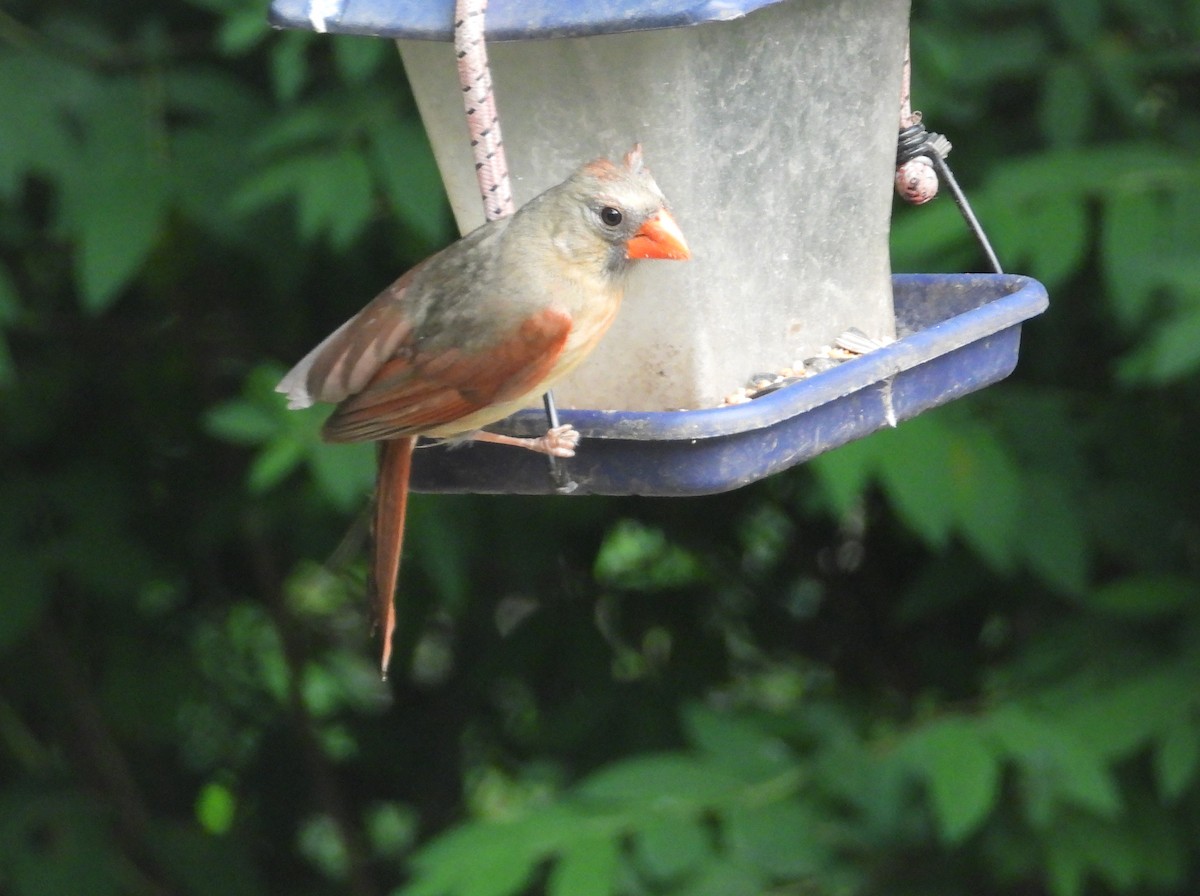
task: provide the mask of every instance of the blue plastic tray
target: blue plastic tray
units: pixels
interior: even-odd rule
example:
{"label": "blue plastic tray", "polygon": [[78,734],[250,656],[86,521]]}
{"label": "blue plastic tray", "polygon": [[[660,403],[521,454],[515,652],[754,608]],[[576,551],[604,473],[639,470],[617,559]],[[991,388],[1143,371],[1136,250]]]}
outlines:
{"label": "blue plastic tray", "polygon": [[[775,4],[778,0],[571,0],[490,0],[486,16],[488,40],[565,37],[666,28],[739,18],[757,9]],[[452,40],[455,0],[274,0],[270,8],[270,22],[277,27],[414,39]]]}
{"label": "blue plastic tray", "polygon": [[[893,280],[899,339],[894,343],[744,404],[707,410],[667,412],[561,411],[562,422],[573,424],[583,437],[576,457],[563,462],[577,487],[573,494],[685,496],[727,491],[783,470],[829,450],[1004,379],[1017,365],[1021,323],[1048,308],[1047,292],[1039,282],[1019,275],[897,275]],[[481,442],[458,446],[430,445],[416,451],[411,485],[416,492],[555,494],[546,458],[531,452]],[[516,435],[540,435],[547,421],[540,410],[522,411],[491,428]]]}

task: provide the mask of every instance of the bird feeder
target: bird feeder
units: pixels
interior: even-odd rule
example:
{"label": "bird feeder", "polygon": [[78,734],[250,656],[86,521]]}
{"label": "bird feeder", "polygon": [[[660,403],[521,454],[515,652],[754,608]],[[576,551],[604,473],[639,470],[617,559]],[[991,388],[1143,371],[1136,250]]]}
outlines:
{"label": "bird feeder", "polygon": [[[568,468],[580,493],[697,494],[736,487],[1001,378],[1015,366],[1020,321],[1045,308],[1045,292],[1034,282],[1009,276],[892,278],[888,249],[901,77],[908,29],[908,0],[619,0],[530,4],[519,0],[492,0],[487,13],[488,50],[517,205],[565,178],[579,163],[603,154],[615,158],[637,140],[688,239],[693,257],[688,263],[643,265],[635,270],[618,320],[589,360],[554,388],[563,417],[586,439]],[[274,0],[271,21],[280,26],[395,38],[460,228],[465,233],[483,222],[452,43],[454,0]],[[417,451],[412,484],[421,491],[554,492],[544,459],[481,444],[464,450]],[[792,368],[825,349],[851,327],[883,347],[743,405],[721,406],[754,373]],[[544,432],[545,416],[530,410],[500,425],[514,435]]]}

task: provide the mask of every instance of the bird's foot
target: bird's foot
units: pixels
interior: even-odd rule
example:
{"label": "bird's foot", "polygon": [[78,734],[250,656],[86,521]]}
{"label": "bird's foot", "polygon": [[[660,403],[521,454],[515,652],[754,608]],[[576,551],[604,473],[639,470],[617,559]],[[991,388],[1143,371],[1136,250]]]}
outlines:
{"label": "bird's foot", "polygon": [[521,438],[483,431],[475,432],[472,437],[476,440],[524,448],[555,457],[564,458],[573,457],[581,437],[578,431],[567,424],[550,429],[542,436],[535,438]]}

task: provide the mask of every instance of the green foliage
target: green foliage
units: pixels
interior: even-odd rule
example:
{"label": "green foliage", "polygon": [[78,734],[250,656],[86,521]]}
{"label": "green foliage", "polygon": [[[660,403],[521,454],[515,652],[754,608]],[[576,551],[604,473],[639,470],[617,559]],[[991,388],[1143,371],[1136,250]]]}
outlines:
{"label": "green foliage", "polygon": [[[1200,426],[1200,134],[1196,5],[1175,0],[928,1],[913,10],[914,100],[956,146],[950,159],[1006,265],[1050,286],[1051,311],[1027,325],[1014,379],[742,491],[691,501],[413,496],[392,680],[379,682],[365,606],[365,519],[373,450],[320,442],[321,411],[289,412],[274,387],[289,364],[404,269],[451,237],[446,201],[396,55],[387,41],[271,31],[258,1],[7,5],[0,15],[0,893],[28,896],[125,893],[704,896],[831,894],[838,896],[1184,896],[1200,889],[1200,502],[1194,483]],[[892,257],[897,270],[968,270],[981,263],[952,203],[895,211]]]}

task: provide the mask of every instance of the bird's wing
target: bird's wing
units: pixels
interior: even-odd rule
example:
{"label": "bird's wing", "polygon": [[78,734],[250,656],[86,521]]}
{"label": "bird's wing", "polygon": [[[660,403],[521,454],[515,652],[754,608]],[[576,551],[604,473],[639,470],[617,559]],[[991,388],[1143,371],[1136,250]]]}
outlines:
{"label": "bird's wing", "polygon": [[[564,347],[571,328],[571,316],[564,311],[548,307],[526,318],[520,325],[483,351],[454,348],[435,350],[423,349],[411,330],[392,347],[392,357],[380,366],[362,389],[342,400],[324,426],[323,436],[330,441],[348,442],[395,438],[443,428],[494,405],[511,401],[535,390],[548,377]],[[346,361],[345,369],[353,369],[356,362]]]}
{"label": "bird's wing", "polygon": [[395,353],[402,342],[410,337],[412,328],[405,296],[413,277],[422,267],[424,262],[411,269],[377,296],[361,311],[328,336],[289,371],[276,387],[276,391],[287,394],[289,409],[307,408],[317,401],[336,403],[362,390]]}

